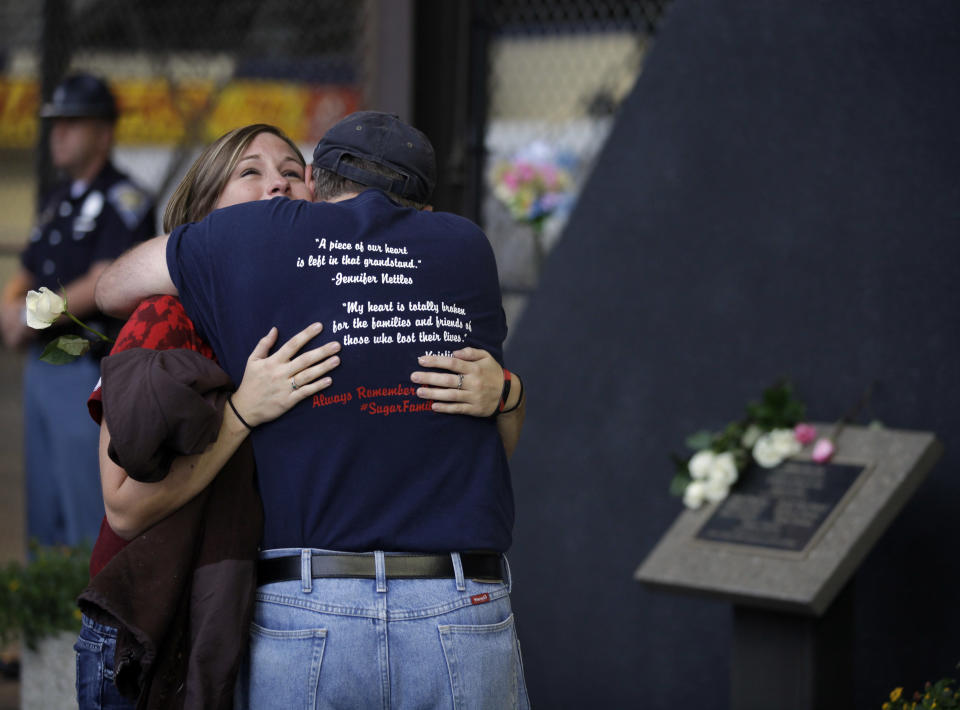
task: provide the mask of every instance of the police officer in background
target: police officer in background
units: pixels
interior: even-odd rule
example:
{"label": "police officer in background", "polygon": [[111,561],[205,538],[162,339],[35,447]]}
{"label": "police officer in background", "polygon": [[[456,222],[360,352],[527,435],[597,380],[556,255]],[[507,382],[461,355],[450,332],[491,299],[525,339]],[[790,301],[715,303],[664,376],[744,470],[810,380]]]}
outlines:
{"label": "police officer in background", "polygon": [[75,544],[96,539],[104,511],[99,480],[98,429],[87,414],[85,402],[99,378],[99,359],[107,350],[95,343],[88,354],[67,365],[51,365],[38,361],[44,345],[62,334],[91,335],[64,317],[47,330],[38,331],[27,328],[24,313],[26,291],[45,286],[56,292],[64,291],[70,312],[99,331],[115,337],[122,323],[99,312],[94,302],[94,286],[104,268],[121,253],[156,230],[152,198],[110,163],[118,107],[108,86],[96,76],[80,73],[69,76],[56,88],[51,101],[42,106],[40,117],[51,120],[50,149],[52,163],[65,179],[44,198],[36,224],[20,257],[20,268],[3,288],[0,327],[7,348],[27,348],[23,392],[24,404],[27,535],[43,544]]}

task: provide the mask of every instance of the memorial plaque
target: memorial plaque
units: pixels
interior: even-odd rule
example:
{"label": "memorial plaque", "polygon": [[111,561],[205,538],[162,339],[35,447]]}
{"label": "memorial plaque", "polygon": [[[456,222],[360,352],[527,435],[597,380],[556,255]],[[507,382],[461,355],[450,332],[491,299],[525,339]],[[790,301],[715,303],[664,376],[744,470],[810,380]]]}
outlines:
{"label": "memorial plaque", "polygon": [[[695,510],[683,510],[636,571],[634,577],[648,585],[667,590],[707,594],[747,606],[821,617],[941,454],[943,447],[932,433],[846,425],[835,441],[837,452],[829,465],[815,464],[806,451],[777,469],[749,471],[737,484],[725,501]],[[832,424],[813,423],[819,430],[830,430]]]}
{"label": "memorial plaque", "polygon": [[832,463],[820,464],[810,461],[788,460],[771,470],[755,466],[746,471],[728,498],[722,502],[695,535],[698,540],[797,552],[804,551],[827,524],[867,467],[863,465]]}

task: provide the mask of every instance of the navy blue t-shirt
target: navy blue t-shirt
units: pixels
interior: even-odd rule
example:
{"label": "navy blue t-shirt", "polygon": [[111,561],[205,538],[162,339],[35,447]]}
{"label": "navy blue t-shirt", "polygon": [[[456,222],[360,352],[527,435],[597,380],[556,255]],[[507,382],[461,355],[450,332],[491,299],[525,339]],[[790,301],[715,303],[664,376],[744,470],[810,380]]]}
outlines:
{"label": "navy blue t-shirt", "polygon": [[352,200],[333,204],[278,199],[248,203],[215,211],[203,221],[173,231],[166,250],[169,270],[186,310],[233,380],[240,383],[249,353],[274,324],[279,328],[280,344],[311,322],[321,321],[325,328],[313,346],[336,339],[342,343],[341,365],[332,372],[333,385],[274,421],[256,428],[252,434],[265,513],[264,548],[309,547],[349,551],[392,550],[424,551],[507,550],[511,541],[513,502],[508,465],[494,419],[432,413],[428,402],[418,398],[410,378],[420,354],[447,353],[465,346],[484,348],[500,361],[506,329],[494,256],[484,233],[472,222],[451,214],[423,212],[397,206],[382,191],[368,190]]}

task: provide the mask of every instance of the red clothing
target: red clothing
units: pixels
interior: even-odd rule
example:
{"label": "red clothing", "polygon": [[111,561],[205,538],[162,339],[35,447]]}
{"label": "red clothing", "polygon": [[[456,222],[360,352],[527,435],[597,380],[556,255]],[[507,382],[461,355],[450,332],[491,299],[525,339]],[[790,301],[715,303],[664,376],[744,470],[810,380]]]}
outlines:
{"label": "red clothing", "polygon": [[[134,348],[161,350],[180,348],[193,350],[216,362],[213,351],[207,343],[201,339],[178,299],[171,296],[156,296],[143,300],[123,327],[111,351],[111,355]],[[91,555],[90,568],[91,579],[129,542],[112,531],[105,517]],[[88,400],[88,409],[93,419],[100,425],[102,418],[102,393],[99,382]]]}
{"label": "red clothing", "polygon": [[128,541],[116,534],[108,524],[106,516],[103,517],[98,537],[92,551],[89,568],[91,579],[102,570],[115,555],[128,544]]}

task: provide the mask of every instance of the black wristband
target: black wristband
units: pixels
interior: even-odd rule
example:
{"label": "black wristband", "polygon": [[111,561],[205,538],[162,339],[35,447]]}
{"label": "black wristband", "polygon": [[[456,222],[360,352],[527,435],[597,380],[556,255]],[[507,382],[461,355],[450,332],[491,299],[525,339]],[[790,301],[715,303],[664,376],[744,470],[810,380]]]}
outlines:
{"label": "black wristband", "polygon": [[230,395],[227,400],[230,407],[233,411],[237,418],[247,429],[252,431],[252,427],[247,423],[239,413],[232,401],[232,395]]}
{"label": "black wristband", "polygon": [[511,383],[512,375],[510,371],[503,367],[503,373],[504,381],[500,399],[497,411],[502,412],[508,399],[511,388]]}
{"label": "black wristband", "polygon": [[519,408],[523,400],[524,394],[524,388],[522,378],[519,383],[520,387],[520,393],[517,402],[514,406],[509,409],[501,409],[498,413],[498,415],[501,414],[511,413]]}

